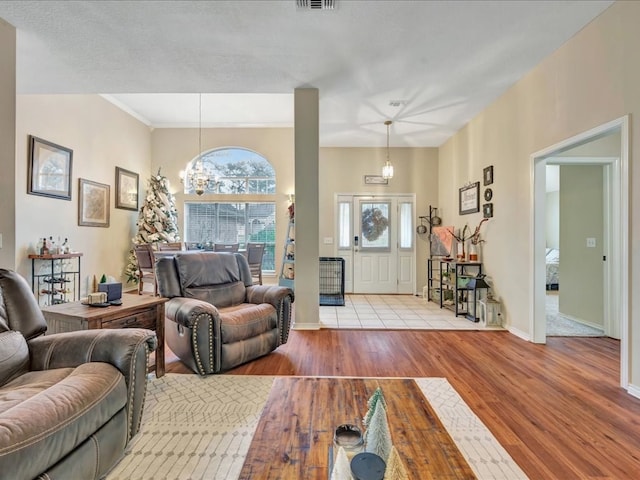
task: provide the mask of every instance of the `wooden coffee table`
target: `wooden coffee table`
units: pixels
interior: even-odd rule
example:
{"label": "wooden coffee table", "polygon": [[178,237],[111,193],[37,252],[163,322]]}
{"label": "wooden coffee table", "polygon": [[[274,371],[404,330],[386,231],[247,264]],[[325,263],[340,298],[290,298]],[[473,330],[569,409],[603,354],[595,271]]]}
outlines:
{"label": "wooden coffee table", "polygon": [[411,379],[372,379],[281,377],[275,380],[252,441],[239,478],[243,480],[272,479],[330,479],[329,453],[332,446],[334,428],[340,424],[351,423],[362,427],[362,419],[367,410],[367,401],[377,387],[381,387],[388,407],[387,414],[393,443],[405,465],[409,478],[422,479],[475,479],[476,477],[416,383]]}
{"label": "wooden coffee table", "polygon": [[41,308],[48,325],[47,334],[91,329],[112,328],[145,328],[156,331],[157,347],[155,354],[155,367],[156,377],[164,376],[165,370],[164,339],[164,304],[169,299],[162,297],[124,293],[122,297],[122,306],[94,307],[77,302],[66,303],[43,307]]}

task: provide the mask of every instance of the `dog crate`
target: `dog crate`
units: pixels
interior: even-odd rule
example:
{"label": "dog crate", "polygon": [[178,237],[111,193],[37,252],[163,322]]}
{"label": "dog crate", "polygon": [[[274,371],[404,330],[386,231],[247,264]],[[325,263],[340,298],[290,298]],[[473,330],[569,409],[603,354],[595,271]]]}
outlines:
{"label": "dog crate", "polygon": [[319,288],[320,306],[345,306],[344,290],[345,268],[345,262],[344,258],[338,257],[320,257],[319,270]]}

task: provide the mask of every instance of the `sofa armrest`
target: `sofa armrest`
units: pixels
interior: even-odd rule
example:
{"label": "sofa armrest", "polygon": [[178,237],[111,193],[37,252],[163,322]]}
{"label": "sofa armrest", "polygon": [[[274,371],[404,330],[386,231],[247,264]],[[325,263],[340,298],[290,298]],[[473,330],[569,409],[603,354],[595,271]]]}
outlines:
{"label": "sofa armrest", "polygon": [[[221,319],[219,311],[214,305],[198,299],[182,297],[174,297],[165,304],[165,316],[167,321],[165,325],[165,334],[167,339],[175,334],[182,336],[187,328],[191,332],[189,336],[191,344],[190,348],[192,353],[186,363],[201,375],[219,372],[221,367]],[[177,328],[177,332],[170,332],[172,328]],[[182,361],[186,359],[181,356]]]}
{"label": "sofa armrest", "polygon": [[146,389],[146,377],[149,353],[157,348],[157,338],[155,332],[146,329],[132,328],[130,329],[102,329],[67,332],[37,337],[29,341],[31,370],[46,370],[50,369],[76,367],[81,364],[91,362],[103,362],[111,364],[121,372],[125,378],[128,391],[128,400],[127,405],[129,424],[129,439],[139,430]]}
{"label": "sofa armrest", "polygon": [[198,299],[182,297],[174,297],[165,304],[165,317],[179,324],[192,329],[196,321],[199,316],[204,314],[209,315],[215,320],[219,322],[220,316],[218,309],[213,305],[207,302]]}
{"label": "sofa armrest", "polygon": [[272,285],[253,285],[246,288],[246,301],[253,304],[268,303],[272,305],[276,310],[278,317],[279,340],[281,345],[287,342],[290,329],[291,319],[291,306],[294,301],[294,294],[293,290],[287,287]]}

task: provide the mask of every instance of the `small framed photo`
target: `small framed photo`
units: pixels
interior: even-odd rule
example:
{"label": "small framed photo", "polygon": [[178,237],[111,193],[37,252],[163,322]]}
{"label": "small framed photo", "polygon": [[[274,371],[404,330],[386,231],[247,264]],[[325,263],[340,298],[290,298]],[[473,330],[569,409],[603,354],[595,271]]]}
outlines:
{"label": "small framed photo", "polygon": [[492,218],[493,216],[493,204],[491,203],[485,203],[487,204],[483,204],[483,217],[486,218]]}
{"label": "small framed photo", "polygon": [[139,176],[138,174],[116,166],[115,191],[115,208],[137,211],[138,209],[139,181]]}
{"label": "small framed photo", "polygon": [[388,179],[378,175],[364,175],[364,183],[367,185],[388,185]]}
{"label": "small framed photo", "polygon": [[69,149],[29,134],[29,153],[27,194],[37,195],[66,200],[71,200],[71,184],[73,151]]}
{"label": "small framed photo", "polygon": [[459,189],[459,214],[464,215],[479,212],[480,208],[479,192],[480,182],[476,182]]}
{"label": "small framed photo", "polygon": [[110,219],[110,186],[108,185],[80,178],[79,181],[79,200],[78,225],[83,226],[109,227]]}
{"label": "small framed photo", "polygon": [[483,169],[483,185],[485,186],[489,185],[493,183],[493,166],[489,166]]}

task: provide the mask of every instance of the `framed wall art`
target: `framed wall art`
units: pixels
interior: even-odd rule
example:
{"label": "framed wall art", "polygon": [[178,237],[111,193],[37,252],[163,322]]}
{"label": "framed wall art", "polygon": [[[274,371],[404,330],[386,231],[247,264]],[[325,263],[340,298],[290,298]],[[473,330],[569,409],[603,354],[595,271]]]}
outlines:
{"label": "framed wall art", "polygon": [[79,200],[78,225],[83,226],[109,227],[110,217],[110,186],[108,185],[80,178],[79,181]]}
{"label": "framed wall art", "polygon": [[483,217],[486,218],[492,218],[493,216],[493,203],[487,203],[483,205]]}
{"label": "framed wall art", "polygon": [[476,182],[459,189],[459,214],[462,215],[479,212],[480,208],[479,193],[480,182]]}
{"label": "framed wall art", "polygon": [[115,191],[115,208],[137,211],[138,209],[139,181],[139,176],[138,174],[116,166]]}
{"label": "framed wall art", "polygon": [[483,169],[483,184],[484,186],[491,185],[493,182],[493,166],[489,166]]}
{"label": "framed wall art", "polygon": [[388,185],[388,179],[378,175],[364,175],[364,183],[367,185]]}
{"label": "framed wall art", "polygon": [[29,194],[61,199],[70,201],[72,196],[71,186],[73,150],[69,149],[29,134],[28,186],[26,191]]}

